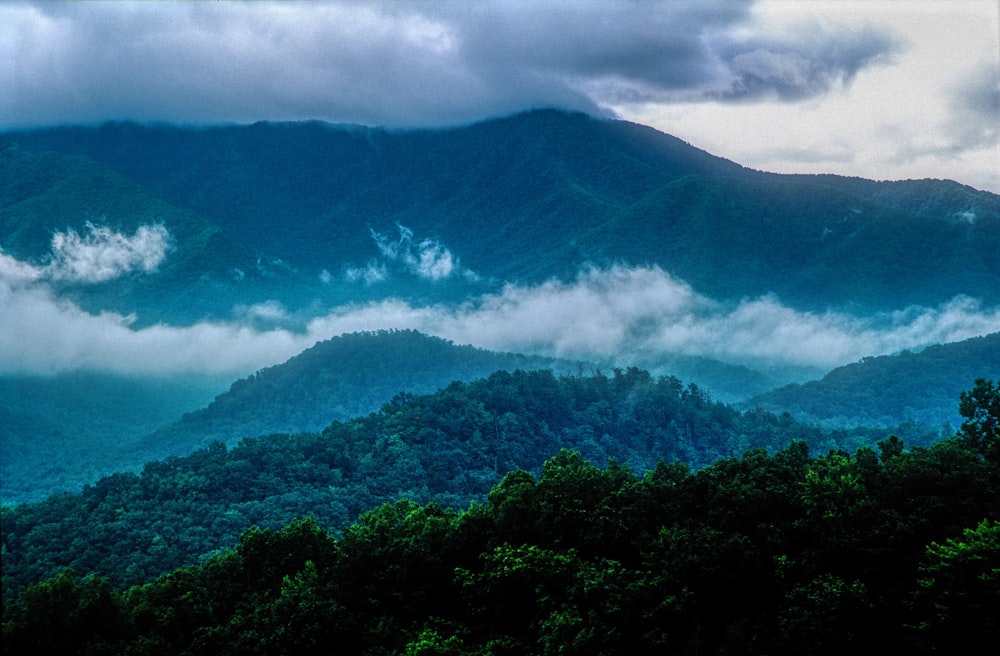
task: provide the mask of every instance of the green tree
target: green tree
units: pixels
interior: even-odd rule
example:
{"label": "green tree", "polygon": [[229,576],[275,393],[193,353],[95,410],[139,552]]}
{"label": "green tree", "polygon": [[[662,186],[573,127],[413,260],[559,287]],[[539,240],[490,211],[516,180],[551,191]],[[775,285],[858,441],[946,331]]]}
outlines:
{"label": "green tree", "polygon": [[4,622],[4,654],[117,654],[116,644],[126,637],[128,626],[119,595],[106,580],[91,575],[78,580],[71,569],[65,569],[54,578],[25,588],[11,611],[12,619]]}
{"label": "green tree", "polygon": [[959,410],[964,419],[960,432],[966,444],[974,451],[978,452],[991,462],[1000,463],[1000,386],[984,379],[977,379],[972,390],[962,392],[960,396]]}
{"label": "green tree", "polygon": [[920,618],[916,626],[921,630],[918,639],[922,646],[956,644],[989,646],[995,648],[1000,642],[1000,521],[984,520],[975,527],[963,530],[961,537],[948,539],[941,543],[933,542],[927,547],[925,560],[920,564],[920,575],[913,605]]}

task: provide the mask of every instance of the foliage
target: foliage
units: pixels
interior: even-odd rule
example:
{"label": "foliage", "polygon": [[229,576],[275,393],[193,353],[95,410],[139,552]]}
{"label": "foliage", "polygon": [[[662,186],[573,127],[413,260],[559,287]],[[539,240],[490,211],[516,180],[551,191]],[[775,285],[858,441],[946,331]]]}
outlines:
{"label": "foliage", "polygon": [[[835,448],[852,450],[885,437],[884,429],[824,430],[763,412],[741,412],[711,399],[703,390],[670,377],[656,378],[637,368],[590,376],[557,376],[550,370],[499,372],[470,383],[455,382],[430,395],[399,393],[374,414],[328,425],[321,433],[279,434],[244,439],[231,447],[219,440],[186,456],[148,462],[140,472],[124,472],[104,477],[76,494],[58,494],[43,502],[2,507],[4,593],[10,597],[18,586],[44,579],[64,567],[108,577],[116,586],[138,584],[231,545],[248,526],[277,529],[295,517],[312,513],[326,530],[341,530],[366,510],[404,496],[420,503],[436,500],[446,508],[461,509],[482,498],[512,469],[538,473],[547,457],[563,448],[573,448],[591,463],[613,459],[635,471],[655,470],[658,462],[685,462],[694,469],[758,446],[773,452],[801,439],[820,452]],[[564,494],[586,499],[600,490],[581,488],[570,478]],[[436,348],[436,341],[401,333],[397,339]],[[502,504],[515,517],[524,512],[513,499]],[[344,342],[363,347],[367,339],[359,336]],[[577,513],[586,514],[591,506],[581,505]],[[933,434],[912,442],[929,443]]]}
{"label": "foliage", "polygon": [[140,471],[143,463],[208,447],[215,440],[234,446],[242,437],[321,430],[333,420],[345,421],[374,411],[397,392],[429,393],[455,380],[472,380],[502,369],[555,368],[570,371],[581,365],[564,361],[488,351],[409,331],[381,331],[343,335],[319,343],[280,365],[269,367],[231,384],[227,392],[217,393],[229,380],[183,376],[145,378],[78,372],[49,377],[0,376],[0,467],[3,502],[18,503],[41,500],[54,493],[77,490],[103,476],[122,471]]}
{"label": "foliage", "polygon": [[459,511],[403,499],[368,510],[338,536],[329,534],[315,517],[292,521],[277,530],[251,528],[229,549],[140,585],[121,588],[89,574],[81,580],[68,570],[25,588],[4,607],[4,654],[55,653],[120,654],[321,654],[332,650],[358,654],[836,654],[863,642],[868,649],[926,653],[954,647],[984,650],[997,645],[1000,469],[971,448],[965,433],[927,447],[904,450],[896,439],[885,440],[878,448],[811,456],[802,441],[769,455],[763,448],[719,460],[696,471],[662,462],[641,476],[613,462],[603,469],[592,466],[579,453],[565,450],[545,462],[537,476],[518,469],[507,474],[481,502]]}
{"label": "foliage", "polygon": [[385,401],[401,391],[413,394],[430,393],[455,381],[470,381],[500,370],[560,368],[568,372],[582,365],[547,358],[495,352],[466,345],[462,346],[411,330],[390,330],[346,334],[320,342],[282,364],[268,367],[235,382],[206,408],[187,414],[178,421],[146,438],[146,444],[171,444],[171,454],[179,455],[218,440],[230,445],[247,436],[320,431],[332,421],[344,421],[378,410]]}
{"label": "foliage", "polygon": [[977,379],[974,389],[961,393],[959,409],[964,419],[961,429],[969,448],[981,454],[987,459],[995,462],[1000,461],[1000,387],[985,379]]}

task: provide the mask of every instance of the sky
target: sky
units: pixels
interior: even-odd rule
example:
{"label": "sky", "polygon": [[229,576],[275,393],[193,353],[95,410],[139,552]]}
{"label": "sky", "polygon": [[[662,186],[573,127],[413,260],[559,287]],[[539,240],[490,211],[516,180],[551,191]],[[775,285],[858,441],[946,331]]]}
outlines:
{"label": "sky", "polygon": [[663,2],[628,0],[341,1],[321,2],[0,2],[0,129],[123,120],[208,124],[310,119],[398,127],[431,127],[461,124],[541,106],[568,108],[644,123],[752,168],[780,172],[827,172],[881,179],[946,178],[1000,194],[1000,4],[994,0],[793,0]]}

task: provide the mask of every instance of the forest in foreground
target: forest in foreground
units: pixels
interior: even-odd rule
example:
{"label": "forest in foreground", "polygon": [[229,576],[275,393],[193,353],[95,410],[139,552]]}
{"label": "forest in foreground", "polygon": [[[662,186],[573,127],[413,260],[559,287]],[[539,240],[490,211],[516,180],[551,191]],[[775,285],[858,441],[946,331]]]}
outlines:
{"label": "forest in foreground", "polygon": [[[575,451],[560,450],[537,473],[512,470],[480,501],[463,510],[402,498],[367,511],[341,531],[328,531],[314,516],[296,519],[279,528],[249,528],[234,545],[141,584],[122,586],[90,572],[67,570],[25,588],[4,603],[4,654],[551,654],[746,654],[839,653],[862,642],[868,649],[931,652],[960,645],[967,649],[996,647],[1000,633],[1000,387],[981,379],[958,399],[963,423],[955,437],[908,449],[893,435],[872,446],[811,456],[808,444],[797,440],[775,453],[759,446],[693,470],[679,461],[661,461],[641,475],[614,460],[599,469]],[[11,539],[10,508],[5,508],[4,559],[20,548]],[[180,527],[162,526],[161,541],[184,536]]]}

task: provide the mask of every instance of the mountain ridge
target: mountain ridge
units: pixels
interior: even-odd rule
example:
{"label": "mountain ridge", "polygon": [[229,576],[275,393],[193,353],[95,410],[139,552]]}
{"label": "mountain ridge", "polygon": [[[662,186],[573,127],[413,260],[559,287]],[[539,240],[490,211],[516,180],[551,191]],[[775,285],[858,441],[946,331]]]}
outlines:
{"label": "mountain ridge", "polygon": [[[703,293],[731,300],[773,293],[797,308],[818,311],[832,307],[854,309],[861,313],[897,310],[909,304],[935,306],[959,294],[977,293],[988,305],[1000,302],[1000,265],[992,255],[1000,249],[1000,196],[944,181],[879,182],[835,176],[783,175],[750,170],[646,126],[548,110],[515,115],[455,128],[411,131],[339,126],[313,122],[203,128],[125,124],[6,133],[4,138],[28,149],[83,155],[128,177],[169,202],[196,213],[270,257],[282,261],[312,281],[308,293],[284,300],[289,307],[398,293],[441,300],[494,289],[501,283],[536,284],[554,278],[569,280],[585,265],[656,265]],[[409,230],[413,240],[445,247],[479,283],[458,285],[458,277],[428,282],[401,278],[357,289],[343,283],[344,272],[381,257],[374,235],[394,236],[397,230]],[[323,272],[339,283],[322,288],[314,279]]]}

